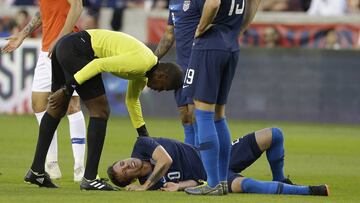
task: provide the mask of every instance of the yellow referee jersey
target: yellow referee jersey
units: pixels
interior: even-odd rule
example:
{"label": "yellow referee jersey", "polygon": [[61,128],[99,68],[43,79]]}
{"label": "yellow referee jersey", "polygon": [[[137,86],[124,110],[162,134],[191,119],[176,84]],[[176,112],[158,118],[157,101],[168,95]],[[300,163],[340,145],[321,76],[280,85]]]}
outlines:
{"label": "yellow referee jersey", "polygon": [[135,38],[124,33],[98,29],[86,30],[91,37],[91,44],[96,57],[99,57],[89,63],[74,75],[74,77],[78,84],[82,84],[93,77],[102,72],[108,72],[118,77],[129,80],[125,103],[126,103],[130,118],[134,127],[138,128],[145,124],[142,114],[141,106],[139,98],[141,93],[147,82],[146,72],[156,65],[158,59],[148,47]]}

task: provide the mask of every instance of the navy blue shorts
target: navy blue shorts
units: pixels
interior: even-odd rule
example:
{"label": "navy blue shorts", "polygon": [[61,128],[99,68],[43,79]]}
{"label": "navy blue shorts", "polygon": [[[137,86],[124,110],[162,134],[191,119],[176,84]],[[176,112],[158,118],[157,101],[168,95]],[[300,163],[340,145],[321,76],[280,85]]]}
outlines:
{"label": "navy blue shorts", "polygon": [[256,141],[255,135],[256,134],[252,133],[245,136],[234,141],[233,141],[231,149],[230,162],[228,174],[228,183],[230,193],[231,191],[231,185],[234,179],[238,177],[242,177],[239,173],[241,172],[251,165],[261,156],[262,152],[259,148]]}
{"label": "navy blue shorts", "polygon": [[231,85],[236,69],[239,56],[239,51],[233,52],[221,50],[199,50],[193,49],[190,59],[189,66],[185,74],[183,88],[183,95],[187,97],[207,103],[212,104],[226,104]]}
{"label": "navy blue shorts", "polygon": [[189,104],[193,104],[193,102],[192,98],[184,96],[182,93],[182,88],[179,89],[175,91],[174,92],[174,96],[176,101],[177,107],[180,107],[185,106]]}

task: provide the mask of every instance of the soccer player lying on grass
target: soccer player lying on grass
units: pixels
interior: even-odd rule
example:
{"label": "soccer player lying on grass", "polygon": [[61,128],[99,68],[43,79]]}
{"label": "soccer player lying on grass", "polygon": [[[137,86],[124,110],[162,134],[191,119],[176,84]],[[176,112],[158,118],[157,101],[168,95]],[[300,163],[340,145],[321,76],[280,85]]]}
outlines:
{"label": "soccer player lying on grass", "polygon": [[[127,190],[155,190],[160,189],[166,191],[181,191],[189,187],[193,187],[199,185],[202,180],[206,180],[206,173],[201,161],[198,151],[192,146],[175,140],[162,138],[138,137],[134,147],[130,158],[114,162],[114,164],[108,168],[107,172],[110,179],[114,184],[120,187],[127,186]],[[231,155],[228,180],[228,186],[221,189],[222,193],[230,192],[235,193],[281,194],[296,195],[312,195],[329,196],[329,191],[327,185],[313,186],[309,186],[293,185],[291,181],[284,176],[284,159],[283,136],[281,130],[277,128],[266,128],[247,135],[234,141],[231,150]],[[273,181],[260,181],[244,177],[239,173],[248,167],[258,159],[265,150],[272,171]],[[130,184],[138,179],[141,185]],[[217,193],[212,195],[222,195]]]}
{"label": "soccer player lying on grass", "polygon": [[104,30],[88,30],[68,35],[59,40],[52,55],[52,94],[49,99],[47,111],[41,121],[37,146],[35,154],[31,168],[25,177],[25,181],[43,187],[56,188],[44,170],[45,158],[54,133],[68,106],[72,94],[75,88],[88,109],[90,116],[87,139],[88,149],[86,166],[83,180],[81,181],[80,188],[87,190],[115,190],[112,186],[101,179],[96,179],[99,162],[105,138],[107,122],[110,112],[101,76],[101,72],[109,72],[118,77],[129,80],[126,97],[126,103],[132,123],[139,136],[148,136],[141,110],[139,96],[146,85],[150,88],[157,91],[178,89],[182,84],[182,70],[174,63],[160,63],[151,50],[138,40],[124,33]]}

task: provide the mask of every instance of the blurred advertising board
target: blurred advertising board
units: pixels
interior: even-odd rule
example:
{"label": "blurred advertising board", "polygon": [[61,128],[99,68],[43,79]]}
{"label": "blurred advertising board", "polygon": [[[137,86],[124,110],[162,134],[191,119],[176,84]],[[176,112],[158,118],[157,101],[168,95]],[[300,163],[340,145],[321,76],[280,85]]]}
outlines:
{"label": "blurred advertising board", "polygon": [[[339,23],[335,24],[331,23],[318,23],[314,24],[304,23],[305,24],[297,23],[296,24],[290,23],[252,23],[246,33],[239,40],[243,47],[287,47],[318,48],[341,49],[347,49],[357,47],[360,45],[360,26],[358,23],[357,25],[349,23]],[[167,20],[161,17],[149,17],[147,21],[148,38],[147,41],[151,44],[157,44],[160,40],[165,30]]]}

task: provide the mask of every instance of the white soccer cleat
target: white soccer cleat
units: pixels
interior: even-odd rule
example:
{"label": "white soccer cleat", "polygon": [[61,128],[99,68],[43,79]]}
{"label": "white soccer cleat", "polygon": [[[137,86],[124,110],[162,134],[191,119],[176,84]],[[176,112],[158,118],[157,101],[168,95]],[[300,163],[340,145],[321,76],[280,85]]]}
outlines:
{"label": "white soccer cleat", "polygon": [[84,166],[76,166],[78,167],[74,167],[74,182],[80,182],[82,179],[83,178],[85,169]]}
{"label": "white soccer cleat", "polygon": [[49,162],[45,164],[45,171],[49,174],[51,179],[60,179],[62,176],[59,166],[57,161],[51,161],[53,162]]}

